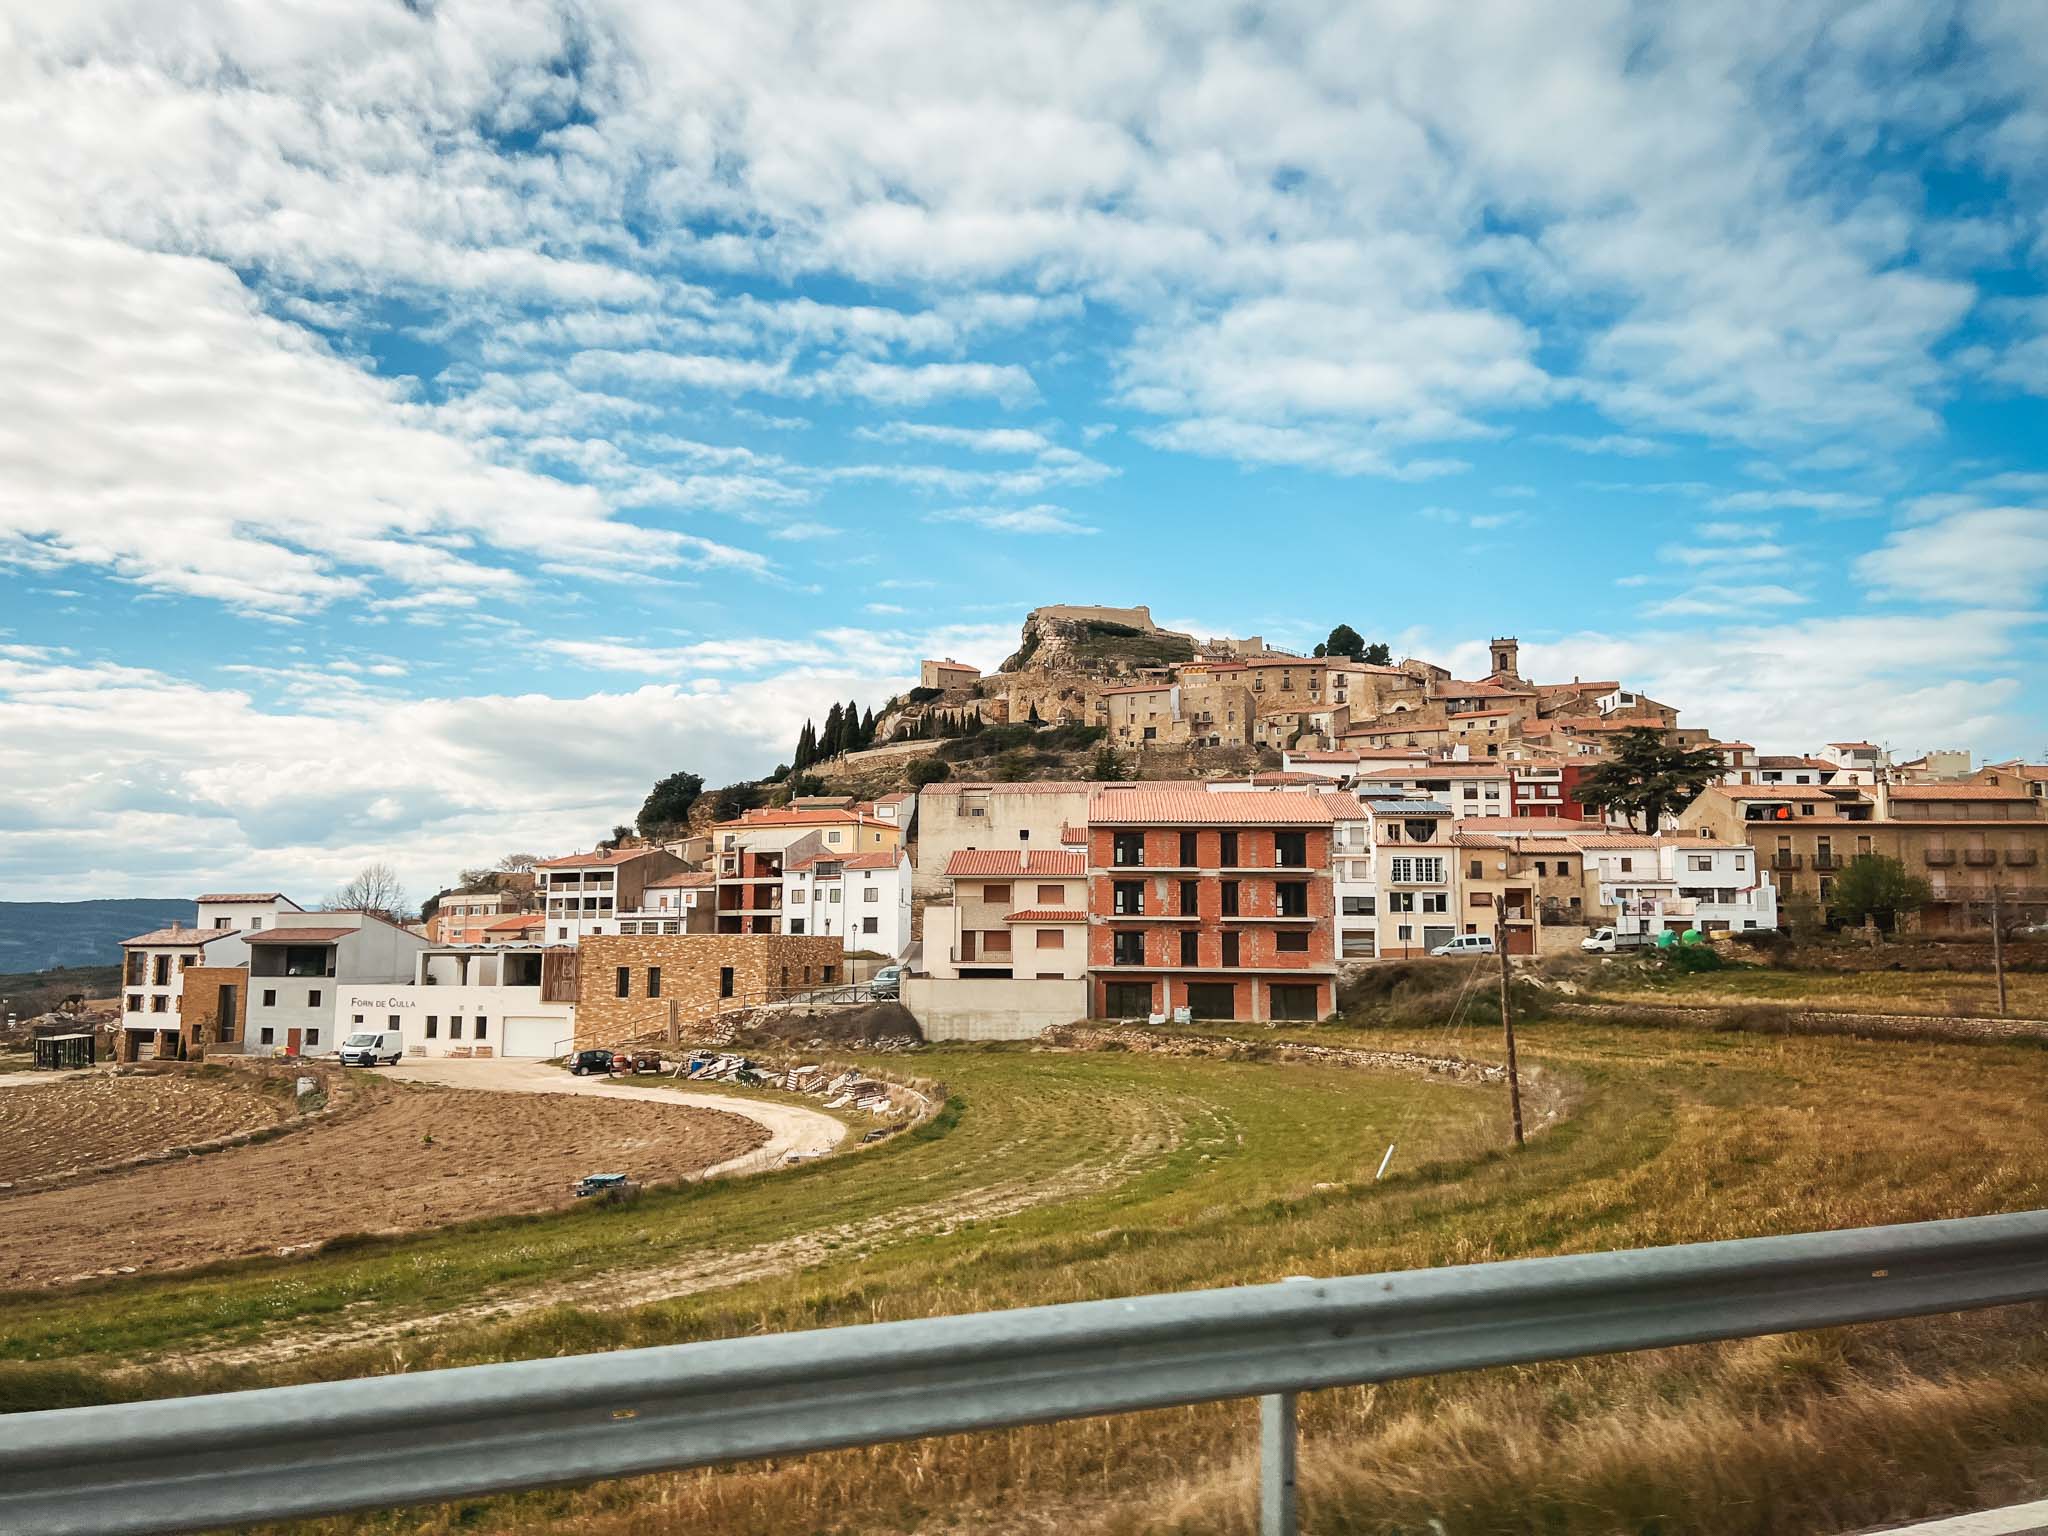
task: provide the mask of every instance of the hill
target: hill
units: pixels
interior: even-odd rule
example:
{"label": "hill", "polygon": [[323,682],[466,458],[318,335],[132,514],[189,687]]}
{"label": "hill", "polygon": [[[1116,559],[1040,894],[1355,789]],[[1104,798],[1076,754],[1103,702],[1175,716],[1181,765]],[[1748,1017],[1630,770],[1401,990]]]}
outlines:
{"label": "hill", "polygon": [[195,916],[190,898],[136,898],[51,902],[0,902],[0,972],[31,972],[58,966],[86,966],[118,962],[122,941],[179,919],[190,925]]}

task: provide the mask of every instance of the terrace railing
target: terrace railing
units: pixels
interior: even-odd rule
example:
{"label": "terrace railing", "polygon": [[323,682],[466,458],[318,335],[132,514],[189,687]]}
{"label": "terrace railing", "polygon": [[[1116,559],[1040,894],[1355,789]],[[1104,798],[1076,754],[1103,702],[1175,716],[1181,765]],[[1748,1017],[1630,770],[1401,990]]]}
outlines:
{"label": "terrace railing", "polygon": [[1244,1397],[1261,1399],[1261,1532],[1279,1536],[1295,1531],[1295,1405],[1298,1392],[1479,1368],[1657,1348],[2048,1299],[2048,1210],[1977,1218],[1058,1305],[157,1401],[26,1413],[0,1418],[0,1529],[13,1533],[129,1533],[189,1530],[439,1501],[674,1469]]}

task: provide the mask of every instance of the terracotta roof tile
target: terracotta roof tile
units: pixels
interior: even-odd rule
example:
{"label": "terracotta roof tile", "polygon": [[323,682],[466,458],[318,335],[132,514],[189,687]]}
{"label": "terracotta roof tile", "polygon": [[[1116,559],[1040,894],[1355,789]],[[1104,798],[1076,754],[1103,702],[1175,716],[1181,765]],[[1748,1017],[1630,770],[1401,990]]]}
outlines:
{"label": "terracotta roof tile", "polygon": [[1049,908],[1028,908],[1010,912],[1005,919],[1006,923],[1032,922],[1045,923],[1085,923],[1088,915],[1083,911]]}
{"label": "terracotta roof tile", "polygon": [[896,868],[903,856],[900,850],[884,850],[864,854],[843,860],[844,868],[852,870],[874,870]]}
{"label": "terracotta roof tile", "polygon": [[281,892],[269,891],[270,892],[202,894],[193,899],[200,904],[243,904],[279,900],[289,900]]}
{"label": "terracotta roof tile", "polygon": [[600,851],[596,850],[539,861],[534,867],[544,869],[595,866],[615,866],[642,856],[661,851],[651,847],[632,847]]}
{"label": "terracotta roof tile", "polygon": [[1984,784],[1900,784],[1889,786],[1889,797],[1895,800],[1926,801],[1965,800],[2014,801],[2030,801],[2034,798],[2025,791]]}
{"label": "terracotta roof tile", "polygon": [[124,946],[172,947],[177,946],[199,946],[224,938],[237,936],[234,930],[199,929],[187,926],[154,930],[123,941]]}
{"label": "terracotta roof tile", "polygon": [[248,942],[269,944],[284,943],[323,944],[337,941],[362,931],[355,927],[293,927],[267,930],[249,935]]}
{"label": "terracotta roof tile", "polygon": [[1003,848],[958,850],[951,855],[945,871],[947,876],[1078,877],[1086,873],[1085,855],[1075,850]]}
{"label": "terracotta roof tile", "polygon": [[1333,818],[1324,796],[1308,792],[1236,793],[1211,793],[1203,788],[1134,786],[1098,790],[1091,799],[1089,819],[1096,826],[1221,825],[1327,825]]}
{"label": "terracotta roof tile", "polygon": [[681,888],[688,889],[711,887],[715,882],[715,875],[710,871],[689,871],[685,870],[660,877],[646,882],[645,889]]}

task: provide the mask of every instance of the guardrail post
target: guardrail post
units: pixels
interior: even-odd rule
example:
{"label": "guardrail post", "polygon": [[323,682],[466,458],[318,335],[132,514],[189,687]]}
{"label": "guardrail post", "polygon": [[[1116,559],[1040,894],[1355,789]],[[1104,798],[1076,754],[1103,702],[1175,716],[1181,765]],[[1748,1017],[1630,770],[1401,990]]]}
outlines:
{"label": "guardrail post", "polygon": [[1283,1392],[1260,1397],[1260,1536],[1297,1536],[1296,1453],[1296,1392]]}

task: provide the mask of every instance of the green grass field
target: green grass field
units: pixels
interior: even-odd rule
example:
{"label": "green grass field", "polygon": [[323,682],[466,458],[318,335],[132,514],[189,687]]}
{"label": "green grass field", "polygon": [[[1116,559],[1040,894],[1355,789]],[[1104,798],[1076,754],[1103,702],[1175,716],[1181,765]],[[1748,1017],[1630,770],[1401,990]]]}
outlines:
{"label": "green grass field", "polygon": [[[1154,1291],[1946,1216],[2048,1204],[2048,1052],[2036,1049],[1613,1028],[1536,1021],[1524,1027],[1524,1060],[1563,1111],[1521,1154],[1507,1154],[1501,1091],[1353,1069],[1131,1053],[928,1048],[891,1064],[948,1083],[952,1101],[935,1123],[867,1152],[736,1183],[658,1193],[636,1207],[494,1222],[282,1262],[0,1301],[0,1394],[15,1408],[282,1382]],[[2048,1481],[2048,1338],[2040,1308],[1318,1394],[1304,1401],[1307,1530],[1484,1532],[1779,1532],[1836,1529],[2002,1497]],[[667,1476],[314,1526],[322,1530],[645,1532],[1248,1531],[1252,1408],[1238,1403]],[[1306,1030],[1320,1041],[1441,1050],[1445,1032],[1355,1025]],[[1467,1056],[1498,1055],[1493,1031],[1474,1022],[1456,1043]],[[1385,1184],[1370,1177],[1390,1138],[1401,1146]]]}

